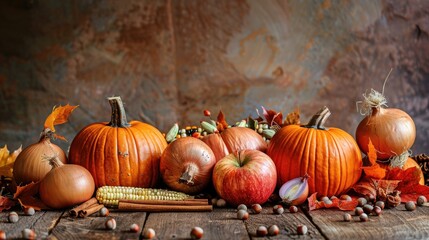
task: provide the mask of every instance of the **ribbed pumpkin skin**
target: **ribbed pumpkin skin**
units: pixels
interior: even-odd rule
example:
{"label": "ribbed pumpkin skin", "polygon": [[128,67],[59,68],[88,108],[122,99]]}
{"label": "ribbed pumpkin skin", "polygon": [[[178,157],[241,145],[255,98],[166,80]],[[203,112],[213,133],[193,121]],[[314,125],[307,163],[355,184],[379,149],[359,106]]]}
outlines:
{"label": "ribbed pumpkin skin", "polygon": [[310,194],[317,192],[319,196],[331,196],[343,193],[355,184],[359,179],[361,175],[362,159],[361,153],[353,137],[343,130],[336,128],[330,128],[326,130],[305,127],[297,125],[290,125],[284,127],[277,132],[271,140],[268,147],[267,153],[272,159],[276,166],[278,174],[278,186],[294,178],[303,176],[307,173],[310,177],[308,180]]}
{"label": "ribbed pumpkin skin", "polygon": [[69,153],[69,159],[70,163],[80,165],[89,170],[93,177],[97,188],[105,185],[118,186],[147,187],[154,187],[157,183],[159,179],[159,163],[160,157],[167,144],[164,138],[158,129],[148,124],[137,121],[131,121],[129,127],[110,127],[107,122],[95,123],[87,126],[78,133],[72,142]]}

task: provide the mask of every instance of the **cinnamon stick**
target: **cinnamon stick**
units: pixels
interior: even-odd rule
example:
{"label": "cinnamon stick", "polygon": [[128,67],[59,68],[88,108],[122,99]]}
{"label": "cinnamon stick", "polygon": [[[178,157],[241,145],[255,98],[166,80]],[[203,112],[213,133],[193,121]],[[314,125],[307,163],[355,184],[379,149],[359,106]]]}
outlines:
{"label": "cinnamon stick", "polygon": [[69,215],[72,217],[77,217],[79,212],[80,211],[86,209],[91,206],[98,203],[97,199],[94,197],[74,208],[69,211]]}
{"label": "cinnamon stick", "polygon": [[136,200],[122,199],[118,201],[121,202],[123,202],[140,204],[155,205],[180,205],[187,206],[204,205],[208,205],[208,199],[201,199],[195,200],[197,199],[185,200]]}
{"label": "cinnamon stick", "polygon": [[208,211],[212,211],[213,209],[212,205],[164,205],[142,204],[136,203],[122,202],[120,201],[118,206],[118,210],[121,211],[133,211],[154,212],[189,212]]}
{"label": "cinnamon stick", "polygon": [[102,208],[105,206],[102,204],[95,204],[91,206],[86,209],[82,210],[81,209],[78,213],[78,217],[83,218],[97,212]]}

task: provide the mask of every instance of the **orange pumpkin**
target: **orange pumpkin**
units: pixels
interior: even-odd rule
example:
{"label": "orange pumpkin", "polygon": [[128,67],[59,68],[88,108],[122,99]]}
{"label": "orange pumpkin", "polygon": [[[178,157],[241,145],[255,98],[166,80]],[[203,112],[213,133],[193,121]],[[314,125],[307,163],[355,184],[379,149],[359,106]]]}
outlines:
{"label": "orange pumpkin", "polygon": [[277,132],[271,140],[268,147],[267,153],[272,159],[276,165],[278,178],[278,186],[292,179],[308,174],[309,194],[317,192],[319,196],[329,196],[338,195],[345,192],[358,181],[362,173],[362,159],[361,152],[356,142],[352,136],[343,130],[336,128],[326,128],[323,126],[330,113],[329,108],[325,107],[314,116],[307,125],[289,125],[282,128]]}
{"label": "orange pumpkin", "polygon": [[151,125],[137,121],[127,122],[125,111],[120,97],[112,97],[108,99],[112,109],[112,115],[111,122],[106,122],[94,123],[83,128],[75,137],[71,145],[69,153],[69,159],[70,163],[80,165],[89,170],[94,179],[96,187],[100,187],[106,185],[117,186],[154,187],[157,183],[159,179],[159,166],[161,154],[168,144],[160,131]]}

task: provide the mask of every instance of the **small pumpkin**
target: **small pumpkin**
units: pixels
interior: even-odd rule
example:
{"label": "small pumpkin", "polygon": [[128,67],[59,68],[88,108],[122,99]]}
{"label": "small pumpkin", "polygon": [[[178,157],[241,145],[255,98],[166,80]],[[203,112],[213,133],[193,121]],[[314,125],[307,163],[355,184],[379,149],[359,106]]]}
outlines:
{"label": "small pumpkin", "polygon": [[122,101],[120,97],[110,97],[108,100],[112,109],[111,121],[95,123],[88,125],[79,132],[74,139],[70,147],[69,156],[70,163],[80,165],[88,169],[94,179],[96,187],[100,187],[105,185],[116,186],[149,187],[154,187],[158,183],[159,177],[159,163],[161,155],[167,144],[165,139],[159,130],[148,124],[138,121],[127,122],[125,110]]}
{"label": "small pumpkin", "polygon": [[231,153],[237,152],[241,150],[258,150],[266,153],[267,143],[263,140],[262,136],[255,131],[249,128],[243,127],[232,127],[224,130],[220,133],[215,133],[207,135],[202,138],[202,141],[206,143],[213,151],[215,155],[217,161],[218,161]]}
{"label": "small pumpkin", "polygon": [[309,190],[309,194],[317,192],[319,196],[330,196],[342,194],[355,184],[359,179],[362,173],[362,159],[361,152],[356,142],[352,136],[346,132],[338,128],[328,128],[324,127],[325,122],[331,113],[327,107],[323,107],[317,114],[313,116],[307,125],[289,125],[281,128],[270,141],[267,152],[276,165],[278,178],[278,186],[292,179],[303,176],[307,173],[310,177],[308,180]]}
{"label": "small pumpkin", "polygon": [[[420,166],[413,158],[409,157],[410,154],[407,151],[406,153],[388,160],[377,160],[377,162],[382,168],[386,169],[390,168],[399,167],[405,170],[413,167],[417,167],[419,174],[419,184],[421,185],[425,185],[425,180],[423,172]],[[366,162],[369,162],[367,158],[364,158],[364,166]]]}

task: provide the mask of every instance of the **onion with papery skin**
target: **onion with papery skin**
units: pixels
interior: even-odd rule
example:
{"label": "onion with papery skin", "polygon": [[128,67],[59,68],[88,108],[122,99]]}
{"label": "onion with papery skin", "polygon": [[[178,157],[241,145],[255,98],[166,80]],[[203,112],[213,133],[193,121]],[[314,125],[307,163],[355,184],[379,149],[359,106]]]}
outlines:
{"label": "onion with papery skin", "polygon": [[265,152],[267,148],[267,143],[263,140],[262,136],[253,130],[249,128],[243,127],[232,127],[224,130],[220,133],[209,134],[209,135],[203,137],[202,140],[204,142],[212,149],[216,157],[217,162],[218,161],[229,154],[239,151],[249,149],[257,150]]}
{"label": "onion with papery skin", "polygon": [[15,180],[17,184],[27,184],[33,182],[37,182],[43,179],[45,176],[52,168],[48,161],[46,159],[56,155],[61,163],[66,163],[67,159],[65,154],[63,150],[55,144],[51,143],[52,132],[50,129],[46,129],[41,133],[41,137],[39,141],[25,148],[17,157],[14,164],[13,169],[13,173]]}
{"label": "onion with papery skin", "polygon": [[307,198],[309,193],[308,181],[309,175],[304,175],[306,176],[295,178],[293,179],[288,181],[281,186],[279,190],[279,195],[283,202],[290,205],[299,205],[305,202]]}
{"label": "onion with papery skin", "polygon": [[92,197],[95,189],[95,184],[92,176],[88,170],[81,166],[73,164],[63,164],[57,157],[53,157],[48,161],[52,168],[40,183],[39,192],[42,202],[46,204],[49,208],[60,209],[76,205],[86,201]]}
{"label": "onion with papery skin", "polygon": [[211,182],[212,170],[216,162],[215,155],[208,145],[198,139],[191,137],[187,137],[183,138],[180,138],[169,144],[161,156],[160,165],[160,170],[163,181],[173,190],[183,192],[189,194],[195,194],[200,192],[206,188]]}
{"label": "onion with papery skin", "polygon": [[385,160],[408,151],[414,143],[416,136],[416,129],[413,119],[405,112],[399,109],[391,108],[385,108],[387,102],[384,95],[372,89],[371,93],[367,95],[364,95],[365,100],[362,102],[361,113],[366,116],[359,124],[356,130],[356,140],[361,150],[366,153],[368,152],[368,144],[370,139],[377,151],[377,159]]}

